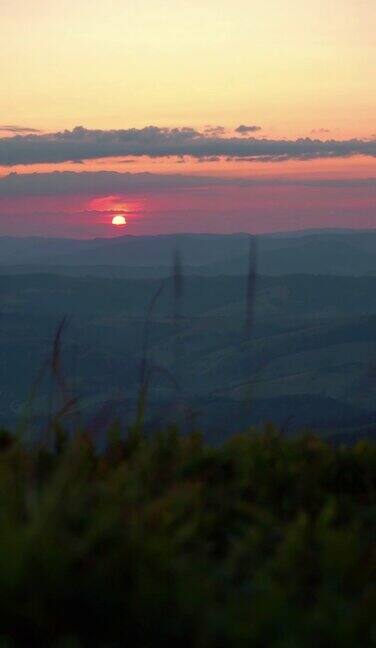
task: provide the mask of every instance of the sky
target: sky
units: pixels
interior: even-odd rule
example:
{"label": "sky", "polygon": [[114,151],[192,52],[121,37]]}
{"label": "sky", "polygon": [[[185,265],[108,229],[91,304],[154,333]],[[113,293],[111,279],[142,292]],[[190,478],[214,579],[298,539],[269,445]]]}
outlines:
{"label": "sky", "polygon": [[[376,227],[376,4],[374,0],[320,0],[310,3],[296,0],[58,0],[1,0],[0,48],[0,235],[28,235],[90,237],[190,231],[265,232],[321,227]],[[114,214],[125,214],[128,225],[117,229],[110,225]]]}

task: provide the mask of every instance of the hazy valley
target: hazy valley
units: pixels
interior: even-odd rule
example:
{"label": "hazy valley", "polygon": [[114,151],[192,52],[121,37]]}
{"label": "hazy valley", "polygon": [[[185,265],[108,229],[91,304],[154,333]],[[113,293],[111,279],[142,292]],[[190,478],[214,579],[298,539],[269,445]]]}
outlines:
{"label": "hazy valley", "polygon": [[[61,340],[62,369],[68,390],[78,398],[76,409],[85,420],[109,420],[114,414],[130,423],[134,419],[139,392],[141,367],[145,358],[148,375],[148,422],[152,427],[162,421],[177,421],[184,427],[200,426],[214,442],[233,432],[234,423],[240,428],[269,420],[278,423],[290,434],[302,427],[312,427],[326,434],[349,436],[370,433],[376,418],[376,234],[328,232],[252,238],[246,235],[223,236],[197,235],[82,241],[38,239],[13,240],[8,256],[3,258],[0,280],[1,317],[0,324],[2,390],[0,396],[1,424],[16,423],[26,408],[37,423],[49,416],[62,397],[47,368],[30,402],[30,391],[43,364],[51,358],[54,336],[63,317],[68,318]],[[182,266],[177,293],[173,266],[177,253]],[[251,304],[246,300],[250,267],[252,288]],[[158,292],[153,309],[149,307]]]}

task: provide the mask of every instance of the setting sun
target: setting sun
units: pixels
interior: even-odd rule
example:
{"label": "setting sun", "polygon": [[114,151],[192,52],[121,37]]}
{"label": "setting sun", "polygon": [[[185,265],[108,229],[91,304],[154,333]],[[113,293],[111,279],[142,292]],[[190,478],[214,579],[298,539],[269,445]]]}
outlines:
{"label": "setting sun", "polygon": [[112,225],[117,226],[125,226],[127,222],[125,217],[122,215],[117,215],[113,217],[112,221]]}

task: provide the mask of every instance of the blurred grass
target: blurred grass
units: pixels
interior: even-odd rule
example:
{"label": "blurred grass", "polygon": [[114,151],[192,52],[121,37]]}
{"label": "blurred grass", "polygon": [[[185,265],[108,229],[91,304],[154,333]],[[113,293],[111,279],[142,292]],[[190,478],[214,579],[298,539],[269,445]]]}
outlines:
{"label": "blurred grass", "polygon": [[289,441],[272,429],[236,436],[219,448],[208,447],[197,433],[182,437],[172,428],[147,439],[138,428],[123,441],[114,426],[104,451],[98,454],[88,434],[79,433],[69,442],[61,428],[53,431],[58,441],[53,452],[44,445],[29,447],[4,431],[0,438],[0,646],[168,646],[214,648],[245,646],[287,648],[372,646],[376,639],[374,620],[375,607],[376,448],[362,441],[352,448],[334,448],[311,436]]}

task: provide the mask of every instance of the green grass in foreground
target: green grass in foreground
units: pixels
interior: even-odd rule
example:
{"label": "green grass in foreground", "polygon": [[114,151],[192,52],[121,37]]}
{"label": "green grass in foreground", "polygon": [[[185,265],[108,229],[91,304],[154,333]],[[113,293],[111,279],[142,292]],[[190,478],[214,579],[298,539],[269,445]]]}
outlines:
{"label": "green grass in foreground", "polygon": [[54,453],[42,448],[29,449],[4,434],[0,441],[0,646],[47,646],[218,647],[256,646],[286,648],[371,646],[376,640],[374,621],[376,601],[374,552],[376,448],[363,442],[352,448],[334,449],[313,437],[287,442],[274,432],[236,437],[218,449],[206,446],[197,434],[183,438],[173,431],[165,431],[148,440],[135,433],[126,441],[110,440],[106,451],[98,455],[88,437],[83,434]]}

